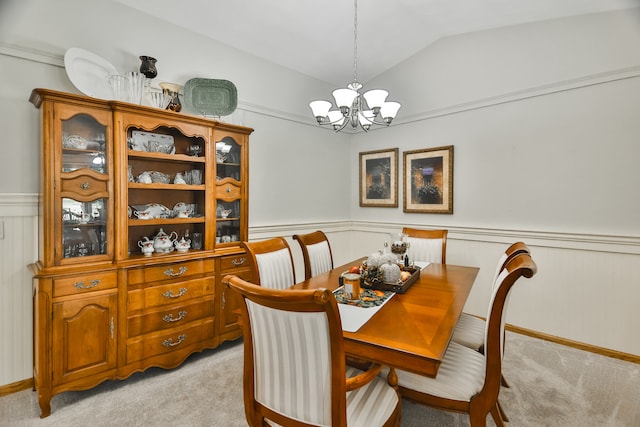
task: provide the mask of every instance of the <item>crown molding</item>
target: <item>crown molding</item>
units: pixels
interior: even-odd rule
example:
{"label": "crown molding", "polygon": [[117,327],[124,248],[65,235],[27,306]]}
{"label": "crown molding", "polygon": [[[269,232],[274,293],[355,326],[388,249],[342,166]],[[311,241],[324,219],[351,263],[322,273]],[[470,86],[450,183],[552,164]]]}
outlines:
{"label": "crown molding", "polygon": [[[640,77],[640,64],[629,67],[611,70],[524,89],[489,97],[481,98],[458,104],[436,108],[407,116],[400,116],[394,120],[393,126],[397,126],[493,106],[566,91],[632,78]],[[11,44],[0,41],[0,55],[5,55],[64,68],[64,54],[58,54],[23,45]],[[250,112],[261,115],[289,121],[334,132],[331,126],[319,126],[311,116],[297,114],[263,105],[253,103],[240,99],[238,103],[237,110]],[[345,133],[353,134],[361,132],[349,130]],[[372,128],[369,132],[380,130],[385,128]]]}

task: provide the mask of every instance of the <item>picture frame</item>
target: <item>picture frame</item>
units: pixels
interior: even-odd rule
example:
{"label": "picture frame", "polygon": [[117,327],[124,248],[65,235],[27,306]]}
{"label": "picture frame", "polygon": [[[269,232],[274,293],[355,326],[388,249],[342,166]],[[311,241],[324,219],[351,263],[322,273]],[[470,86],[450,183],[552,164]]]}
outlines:
{"label": "picture frame", "polygon": [[359,194],[361,207],[398,207],[398,148],[359,152]]}
{"label": "picture frame", "polygon": [[409,213],[422,213],[453,214],[453,160],[454,150],[452,145],[403,152],[403,182],[404,204],[403,211]]}

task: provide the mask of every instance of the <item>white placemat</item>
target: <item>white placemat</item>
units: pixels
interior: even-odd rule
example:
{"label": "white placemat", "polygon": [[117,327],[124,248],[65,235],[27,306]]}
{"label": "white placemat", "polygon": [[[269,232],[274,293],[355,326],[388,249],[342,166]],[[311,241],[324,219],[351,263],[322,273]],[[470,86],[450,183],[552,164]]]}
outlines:
{"label": "white placemat", "polygon": [[361,327],[389,301],[395,296],[395,293],[386,299],[380,306],[370,307],[365,308],[339,303],[338,306],[340,314],[343,331],[348,332],[356,332]]}

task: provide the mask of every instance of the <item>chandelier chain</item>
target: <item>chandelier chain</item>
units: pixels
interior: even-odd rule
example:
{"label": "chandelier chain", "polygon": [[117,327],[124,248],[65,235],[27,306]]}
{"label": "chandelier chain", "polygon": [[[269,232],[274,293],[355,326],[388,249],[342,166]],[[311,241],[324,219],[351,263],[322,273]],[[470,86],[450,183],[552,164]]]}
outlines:
{"label": "chandelier chain", "polygon": [[357,40],[358,30],[357,17],[358,13],[357,8],[357,0],[354,0],[354,82],[357,82]]}

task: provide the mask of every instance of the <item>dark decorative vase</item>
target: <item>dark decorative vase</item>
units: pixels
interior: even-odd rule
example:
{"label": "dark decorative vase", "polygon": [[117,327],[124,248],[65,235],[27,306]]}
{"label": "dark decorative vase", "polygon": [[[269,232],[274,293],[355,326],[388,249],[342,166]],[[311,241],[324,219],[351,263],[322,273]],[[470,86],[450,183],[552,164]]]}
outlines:
{"label": "dark decorative vase", "polygon": [[140,56],[139,58],[141,61],[140,72],[146,76],[146,77],[151,79],[157,77],[157,69],[155,65],[157,61],[155,58],[148,56]]}
{"label": "dark decorative vase", "polygon": [[179,91],[181,87],[180,85],[172,83],[163,82],[159,84],[165,94],[171,95],[171,99],[166,109],[178,112],[180,111],[182,106],[179,97]]}

